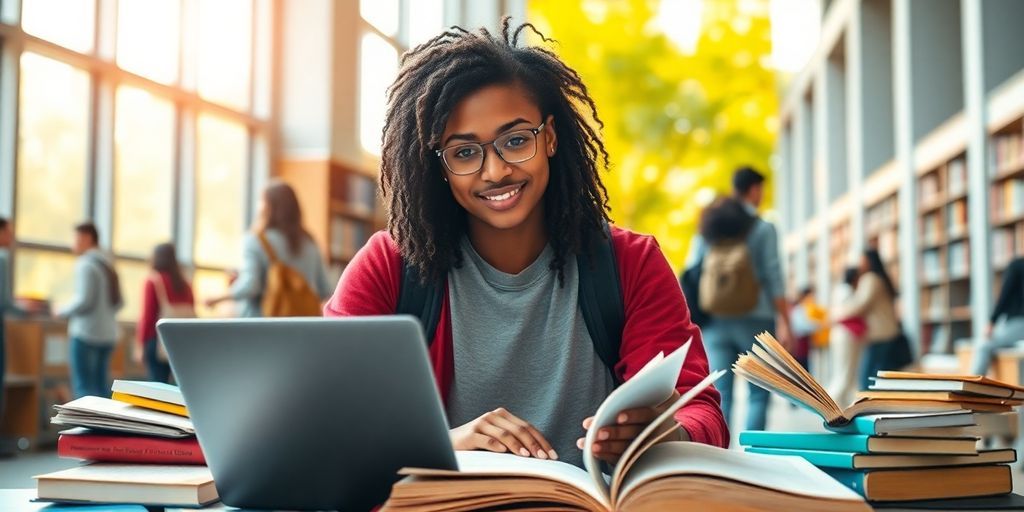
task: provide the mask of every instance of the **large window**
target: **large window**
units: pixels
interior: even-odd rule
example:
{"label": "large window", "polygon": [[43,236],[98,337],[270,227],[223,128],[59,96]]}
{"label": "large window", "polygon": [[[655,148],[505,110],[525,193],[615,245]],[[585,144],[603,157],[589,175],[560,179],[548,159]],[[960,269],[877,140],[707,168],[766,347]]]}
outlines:
{"label": "large window", "polygon": [[272,23],[256,23],[270,18],[276,2],[257,0],[0,0],[4,5],[0,34],[14,74],[9,82],[18,85],[16,131],[0,133],[0,146],[17,149],[0,154],[1,167],[14,166],[14,187],[0,187],[0,204],[13,204],[17,239],[14,253],[16,294],[52,300],[57,307],[73,296],[72,225],[91,218],[100,230],[102,247],[114,256],[126,301],[121,320],[134,320],[139,311],[142,286],[149,272],[147,260],[155,244],[176,241],[185,273],[193,277],[197,300],[223,292],[231,270],[241,264],[241,239],[250,219],[250,189],[268,173],[270,128],[267,110],[272,91],[269,66],[252,64],[270,62]]}
{"label": "large window", "polygon": [[114,145],[114,206],[113,247],[116,252],[145,257],[154,245],[172,239],[172,224],[174,175],[173,168],[175,157],[174,144],[175,116],[173,103],[141,89],[121,85],[117,92],[115,100]]}
{"label": "large window", "polygon": [[17,233],[22,238],[36,242],[59,244],[69,244],[72,224],[83,219],[86,212],[85,208],[89,129],[90,81],[87,73],[64,63],[26,52],[21,58],[20,106],[19,111],[17,188],[16,205]]}

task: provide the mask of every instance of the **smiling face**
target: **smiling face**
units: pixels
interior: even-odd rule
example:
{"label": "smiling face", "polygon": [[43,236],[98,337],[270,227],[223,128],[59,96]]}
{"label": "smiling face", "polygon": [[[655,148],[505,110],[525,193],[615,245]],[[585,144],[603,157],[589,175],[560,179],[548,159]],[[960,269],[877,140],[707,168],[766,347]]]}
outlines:
{"label": "smiling face", "polygon": [[[484,227],[503,230],[521,227],[528,221],[543,224],[543,196],[548,184],[549,174],[549,158],[555,153],[556,143],[553,118],[542,119],[539,107],[520,86],[512,84],[498,84],[484,87],[472,93],[459,102],[449,115],[442,138],[441,148],[449,148],[471,142],[484,143],[484,162],[479,172],[467,175],[456,175],[445,170],[445,176],[455,200],[467,211],[471,231]],[[509,133],[538,127],[544,122],[544,127],[536,136],[536,154],[527,160],[511,164],[504,161],[489,142],[497,138],[508,160],[516,160],[514,154],[524,154],[523,144],[532,144],[527,136],[503,137]],[[473,150],[461,149],[448,155],[455,158],[464,158],[472,155]]]}

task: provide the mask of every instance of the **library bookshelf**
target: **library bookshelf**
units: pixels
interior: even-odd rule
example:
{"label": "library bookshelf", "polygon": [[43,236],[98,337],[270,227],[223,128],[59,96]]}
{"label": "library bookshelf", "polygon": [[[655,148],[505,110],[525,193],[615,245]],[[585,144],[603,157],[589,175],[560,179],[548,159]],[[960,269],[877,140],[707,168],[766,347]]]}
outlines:
{"label": "library bookshelf", "polygon": [[989,211],[992,228],[992,263],[995,274],[994,289],[997,294],[1002,284],[1002,274],[1008,264],[1014,259],[1024,256],[1024,118],[1019,118],[995,131],[991,137],[991,159],[988,167],[991,181]]}

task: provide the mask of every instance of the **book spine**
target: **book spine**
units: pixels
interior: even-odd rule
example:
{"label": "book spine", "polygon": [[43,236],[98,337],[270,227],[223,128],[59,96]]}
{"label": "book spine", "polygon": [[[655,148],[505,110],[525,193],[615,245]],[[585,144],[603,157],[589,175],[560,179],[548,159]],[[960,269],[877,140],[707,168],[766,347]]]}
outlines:
{"label": "book spine", "polygon": [[851,423],[840,427],[834,427],[827,424],[824,425],[827,429],[837,433],[846,434],[858,434],[871,436],[873,435],[877,435],[876,426],[876,421],[872,418],[860,416],[862,417],[855,417]]}
{"label": "book spine", "polygon": [[61,435],[58,439],[57,453],[59,457],[104,462],[206,465],[205,460],[197,440],[193,438],[175,440],[147,437],[112,436],[100,435]]}

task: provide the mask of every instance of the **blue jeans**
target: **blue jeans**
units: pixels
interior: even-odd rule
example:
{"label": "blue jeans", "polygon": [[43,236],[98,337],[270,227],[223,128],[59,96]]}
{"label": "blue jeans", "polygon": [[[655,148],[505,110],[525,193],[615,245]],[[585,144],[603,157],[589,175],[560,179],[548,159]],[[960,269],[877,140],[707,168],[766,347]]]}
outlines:
{"label": "blue jeans", "polygon": [[169,364],[165,361],[161,361],[158,356],[158,339],[152,338],[145,341],[143,358],[146,366],[149,380],[159,382],[169,383],[171,370]]}
{"label": "blue jeans", "polygon": [[95,343],[73,337],[70,343],[71,383],[75,399],[86,396],[110,397],[110,383],[108,379],[110,359],[114,347],[112,343]]}
{"label": "blue jeans", "polygon": [[876,375],[878,371],[888,369],[889,353],[894,340],[889,340],[882,342],[875,342],[865,341],[866,345],[861,360],[858,375],[858,380],[861,391],[867,390],[871,382],[869,378]]}
{"label": "blue jeans", "polygon": [[[774,332],[776,322],[772,319],[737,318],[735,319],[713,319],[703,328],[703,339],[712,372],[722,369],[728,370],[719,380],[716,386],[721,395],[721,405],[726,420],[731,426],[731,416],[734,376],[731,368],[738,356],[752,349],[755,335],[765,331]],[[748,382],[748,407],[746,421],[746,430],[764,430],[766,425],[767,410],[770,397],[770,392]]]}

